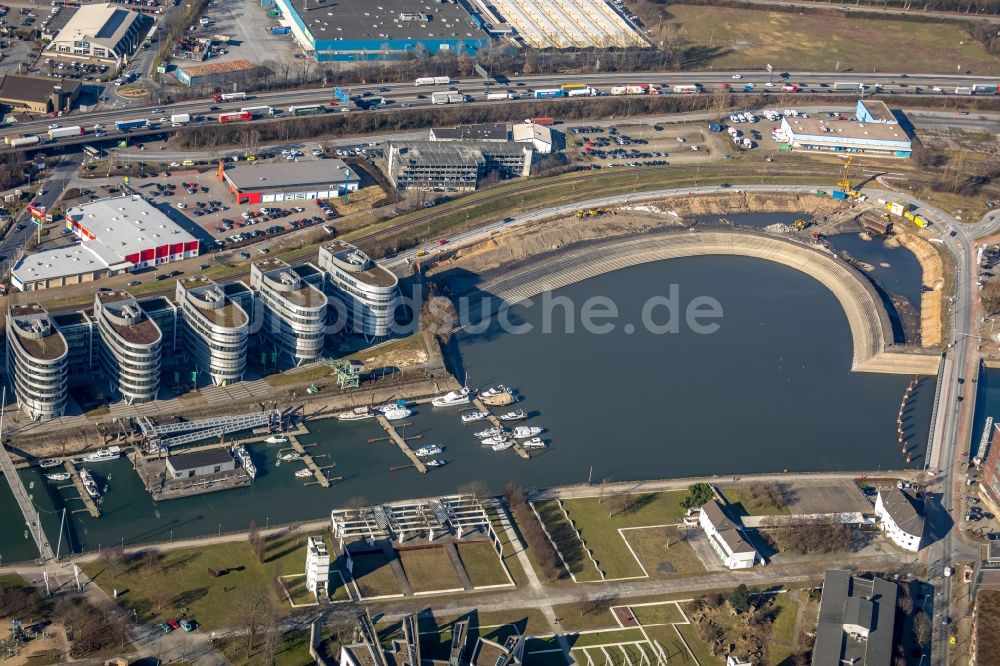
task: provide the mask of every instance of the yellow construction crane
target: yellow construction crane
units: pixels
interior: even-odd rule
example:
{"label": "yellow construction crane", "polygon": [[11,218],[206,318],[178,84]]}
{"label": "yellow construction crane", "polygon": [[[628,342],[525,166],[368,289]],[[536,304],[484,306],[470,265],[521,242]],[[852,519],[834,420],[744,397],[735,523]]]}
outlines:
{"label": "yellow construction crane", "polygon": [[842,177],[838,184],[842,191],[852,198],[858,198],[861,194],[851,187],[849,176],[850,172],[850,168],[853,161],[853,154],[847,158],[844,165]]}

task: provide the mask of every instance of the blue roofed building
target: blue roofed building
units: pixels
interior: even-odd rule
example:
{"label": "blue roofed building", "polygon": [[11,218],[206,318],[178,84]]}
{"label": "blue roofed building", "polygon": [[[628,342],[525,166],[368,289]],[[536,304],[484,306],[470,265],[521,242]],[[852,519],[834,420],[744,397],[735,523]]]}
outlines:
{"label": "blue roofed building", "polygon": [[404,57],[409,53],[425,52],[431,55],[446,52],[474,54],[489,43],[489,36],[483,31],[481,18],[472,16],[457,0],[381,0],[377,3],[338,2],[334,0],[275,0],[274,4],[281,11],[283,24],[290,27],[295,38],[307,52],[321,62],[332,61],[390,60]]}
{"label": "blue roofed building", "polygon": [[854,119],[845,120],[796,116],[782,118],[779,142],[795,151],[817,151],[841,153],[867,154],[885,157],[908,158],[912,151],[912,138],[884,103],[876,100],[858,100]]}

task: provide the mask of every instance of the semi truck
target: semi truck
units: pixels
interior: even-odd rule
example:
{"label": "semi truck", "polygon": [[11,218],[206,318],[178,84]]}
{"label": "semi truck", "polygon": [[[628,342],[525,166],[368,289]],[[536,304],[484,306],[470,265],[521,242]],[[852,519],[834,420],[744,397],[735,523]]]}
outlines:
{"label": "semi truck", "polygon": [[696,83],[694,84],[684,84],[674,85],[672,88],[673,93],[678,94],[691,94],[700,93],[702,90],[702,86]]}
{"label": "semi truck", "polygon": [[959,86],[955,88],[954,94],[959,95],[973,95],[974,91],[973,87],[969,86]]}
{"label": "semi truck", "polygon": [[85,130],[79,126],[71,126],[67,127],[64,127],[48,130],[48,135],[50,140],[75,136],[79,136],[85,134]]}
{"label": "semi truck", "polygon": [[431,98],[432,103],[437,104],[462,103],[466,101],[465,95],[460,93],[444,91],[445,92],[436,92],[432,93]]}
{"label": "semi truck", "polygon": [[573,83],[571,84],[564,84],[559,87],[565,92],[569,93],[574,90],[585,89],[589,87],[586,83]]}
{"label": "semi truck", "polygon": [[515,97],[511,92],[508,91],[504,92],[495,92],[487,93],[486,98],[488,101],[499,100],[507,100],[512,99]]}
{"label": "semi truck", "polygon": [[253,113],[241,111],[239,112],[219,113],[218,119],[220,123],[236,122],[245,121],[249,121],[253,119]]}
{"label": "semi truck", "polygon": [[247,96],[246,92],[234,92],[232,93],[216,93],[213,97],[216,103],[247,100]]}
{"label": "semi truck", "polygon": [[551,117],[537,117],[533,118],[528,118],[524,120],[524,124],[535,124],[545,126],[551,126],[555,124],[555,119]]}
{"label": "semi truck", "polygon": [[442,77],[421,77],[414,80],[414,85],[418,86],[433,85],[449,85],[451,82],[450,77],[444,76]]}
{"label": "semi truck", "polygon": [[145,128],[149,126],[149,121],[146,119],[134,119],[136,120],[122,121],[115,121],[115,129],[121,132],[126,132],[135,129]]}
{"label": "semi truck", "polygon": [[190,122],[191,118],[190,114],[184,113],[178,114],[172,114],[170,117],[171,123],[175,125],[186,124]]}
{"label": "semi truck", "polygon": [[1000,86],[993,84],[977,84],[973,86],[973,90],[974,94],[1000,94]]}
{"label": "semi truck", "polygon": [[257,106],[253,107],[244,107],[239,110],[244,113],[249,113],[254,117],[261,117],[274,115],[274,109],[269,106]]}
{"label": "semi truck", "polygon": [[647,83],[634,83],[617,86],[613,86],[610,90],[611,95],[640,95],[649,94],[651,91],[651,86]]}
{"label": "semi truck", "polygon": [[838,91],[847,90],[856,91],[862,88],[863,84],[859,82],[835,82],[833,85],[833,90]]}
{"label": "semi truck", "polygon": [[535,90],[533,95],[535,99],[556,98],[565,97],[567,93],[560,88],[554,88],[552,89],[539,89]]}
{"label": "semi truck", "polygon": [[568,91],[568,97],[593,96],[597,95],[597,90],[588,86],[583,88],[575,88]]}
{"label": "semi truck", "polygon": [[39,144],[41,141],[40,137],[36,136],[23,136],[17,137],[7,136],[5,138],[5,142],[12,147],[17,148],[30,146]]}

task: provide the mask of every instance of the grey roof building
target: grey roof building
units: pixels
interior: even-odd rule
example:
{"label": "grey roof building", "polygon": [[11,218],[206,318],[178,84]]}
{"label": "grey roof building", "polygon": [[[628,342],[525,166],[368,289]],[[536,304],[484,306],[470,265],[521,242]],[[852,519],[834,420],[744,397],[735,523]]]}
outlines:
{"label": "grey roof building", "polygon": [[403,144],[389,143],[387,159],[387,169],[389,177],[398,189],[414,188],[419,189],[443,188],[448,190],[465,191],[474,190],[482,178],[489,173],[495,173],[502,179],[529,176],[534,149],[529,145],[506,141],[500,142],[477,140],[464,141],[420,141]]}
{"label": "grey roof building", "polygon": [[883,532],[897,545],[909,551],[916,552],[923,546],[924,519],[916,504],[916,500],[903,490],[894,485],[879,490],[875,506],[876,514],[879,520],[879,525]]}
{"label": "grey roof building", "polygon": [[856,577],[846,570],[827,570],[825,579],[812,662],[812,666],[841,666],[846,663],[855,666],[890,666],[893,655],[893,639],[897,593],[897,585],[879,578],[867,579]]}
{"label": "grey roof building", "polygon": [[188,453],[172,454],[166,458],[166,468],[172,478],[180,478],[210,475],[234,470],[236,466],[235,460],[226,448],[217,448]]}
{"label": "grey roof building", "polygon": [[72,79],[58,79],[7,74],[0,76],[0,104],[5,104],[16,110],[23,110],[42,113],[50,113],[56,111],[69,111],[77,100],[83,83]]}
{"label": "grey roof building", "polygon": [[128,57],[137,51],[146,33],[153,24],[151,16],[112,5],[91,4],[79,7],[63,29],[59,31],[46,49],[61,56],[116,62]]}
{"label": "grey roof building", "polygon": [[503,123],[487,123],[444,128],[431,128],[429,136],[430,141],[459,141],[474,140],[498,142],[510,141],[511,135],[511,126]]}

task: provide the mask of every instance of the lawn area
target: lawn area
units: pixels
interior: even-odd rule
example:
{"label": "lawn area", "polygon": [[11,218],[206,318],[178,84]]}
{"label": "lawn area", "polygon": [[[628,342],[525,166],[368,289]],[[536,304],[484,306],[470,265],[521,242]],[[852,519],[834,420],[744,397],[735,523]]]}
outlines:
{"label": "lawn area", "polygon": [[680,576],[703,573],[706,569],[687,541],[682,537],[681,530],[675,527],[654,527],[656,528],[630,529],[622,532],[650,577],[657,578]]}
{"label": "lawn area", "polygon": [[[790,510],[783,500],[776,503],[771,501],[768,495],[769,488],[762,486],[748,486],[746,487],[727,487],[723,489],[723,493],[733,511],[737,515],[749,515],[753,516],[762,515],[790,515]],[[774,488],[770,493],[774,493],[778,490]]]}
{"label": "lawn area", "polygon": [[587,553],[583,544],[568,521],[556,500],[547,500],[533,504],[545,528],[577,582],[590,581],[598,581],[602,578]]}
{"label": "lawn area", "polygon": [[487,514],[495,531],[499,537],[503,550],[503,560],[508,570],[516,585],[521,585],[527,582],[526,575],[519,559],[516,553],[521,547],[520,542],[509,540],[507,532],[502,525],[496,509],[491,507],[487,510]]}
{"label": "lawn area", "polygon": [[658,643],[666,655],[669,664],[676,666],[696,666],[688,650],[682,641],[673,625],[665,625],[661,626],[653,626],[644,628],[650,640]]}
{"label": "lawn area", "polygon": [[[596,497],[565,500],[564,504],[566,511],[580,533],[587,547],[592,550],[594,558],[608,578],[639,577],[643,572],[617,530],[626,527],[643,527],[679,523],[683,512],[679,503],[687,495],[686,490],[677,492],[645,493],[628,496],[628,508],[619,508],[623,498],[606,497],[603,503]],[[610,515],[611,511],[616,511],[615,515]]]}
{"label": "lawn area", "polygon": [[497,554],[490,543],[482,542],[478,543],[464,543],[457,545],[458,553],[474,587],[510,584],[507,576],[503,569]]}
{"label": "lawn area", "polygon": [[799,608],[800,591],[794,590],[775,595],[773,601],[773,608],[776,615],[771,631],[770,647],[768,656],[770,665],[778,666],[790,658],[795,646],[795,640],[794,631]]}
{"label": "lawn area", "polygon": [[397,552],[410,584],[414,592],[422,592],[463,589],[462,585],[451,561],[443,548],[434,547],[415,550],[401,550]]}
{"label": "lawn area", "polygon": [[[309,641],[310,633],[309,629],[300,629],[286,632],[281,635],[280,642],[275,652],[274,666],[306,666],[315,663],[309,653]],[[250,666],[264,663],[260,644],[256,648],[249,661],[246,657],[246,643],[238,637],[229,636],[217,642],[221,650],[233,666]]]}
{"label": "lawn area", "polygon": [[[769,62],[776,70],[861,72],[898,71],[917,73],[956,73],[956,67],[982,75],[1000,75],[1000,60],[987,53],[982,45],[954,23],[929,23],[779,12],[732,8],[671,4],[663,16],[663,23],[672,22],[684,27],[688,48],[704,57],[698,65],[721,69],[746,69],[763,70]],[[919,44],[920,48],[907,48],[904,58],[896,58],[887,64],[884,53],[899,53],[900,44]],[[656,21],[645,17],[646,25],[656,25]]]}
{"label": "lawn area", "polygon": [[352,574],[362,597],[366,598],[391,595],[402,595],[402,591],[386,557],[380,553],[352,554],[353,566]]}
{"label": "lawn area", "polygon": [[630,607],[637,620],[643,625],[659,625],[680,623],[685,622],[685,618],[676,603],[664,603],[660,604],[643,606],[632,606]]}
{"label": "lawn area", "polygon": [[620,642],[635,642],[645,640],[642,631],[636,627],[632,629],[623,629],[582,634],[575,637],[569,637],[570,642],[573,649],[585,647],[615,643]]}
{"label": "lawn area", "polygon": [[[290,534],[269,540],[264,563],[258,563],[248,543],[243,541],[172,551],[135,558],[116,567],[98,559],[83,566],[87,575],[110,595],[113,589],[118,589],[119,603],[126,608],[134,608],[144,622],[174,616],[187,607],[187,614],[208,630],[231,626],[233,607],[246,593],[273,589],[272,582],[278,574],[304,570],[306,534]],[[213,576],[209,570],[222,571],[223,575]]]}
{"label": "lawn area", "polygon": [[675,628],[683,637],[691,651],[694,655],[700,666],[710,666],[725,663],[723,660],[712,655],[707,646],[699,637],[695,628],[691,625],[675,625]]}
{"label": "lawn area", "polygon": [[560,622],[560,626],[567,631],[584,631],[602,629],[618,629],[619,626],[609,607],[614,604],[614,600],[610,597],[605,603],[594,602],[580,602],[553,606],[553,610]]}
{"label": "lawn area", "polygon": [[[307,591],[305,574],[284,577],[282,582],[293,602],[298,605],[313,604],[316,600],[312,593]],[[339,571],[331,567],[330,578],[328,585],[328,593],[331,601],[347,601],[350,597],[348,590]]]}

